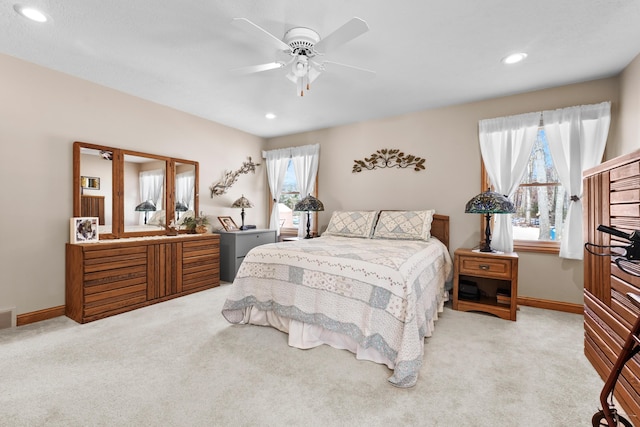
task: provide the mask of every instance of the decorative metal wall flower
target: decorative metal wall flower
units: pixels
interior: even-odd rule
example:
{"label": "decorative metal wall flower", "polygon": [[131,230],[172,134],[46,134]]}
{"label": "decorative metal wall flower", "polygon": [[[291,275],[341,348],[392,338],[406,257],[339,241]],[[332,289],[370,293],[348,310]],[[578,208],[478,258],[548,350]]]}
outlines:
{"label": "decorative metal wall flower", "polygon": [[250,172],[255,173],[255,168],[261,164],[253,163],[251,157],[248,157],[248,161],[243,162],[242,166],[237,170],[232,172],[230,171],[225,171],[222,180],[216,183],[211,185],[209,188],[211,192],[211,198],[221,195],[225,194],[230,187],[236,182],[240,174],[247,174]]}
{"label": "decorative metal wall flower", "polygon": [[366,170],[372,170],[378,168],[405,168],[412,167],[416,171],[425,170],[424,164],[426,159],[412,155],[406,154],[398,149],[381,149],[372,154],[371,157],[360,160],[354,160],[355,164],[353,166],[352,173],[357,173]]}

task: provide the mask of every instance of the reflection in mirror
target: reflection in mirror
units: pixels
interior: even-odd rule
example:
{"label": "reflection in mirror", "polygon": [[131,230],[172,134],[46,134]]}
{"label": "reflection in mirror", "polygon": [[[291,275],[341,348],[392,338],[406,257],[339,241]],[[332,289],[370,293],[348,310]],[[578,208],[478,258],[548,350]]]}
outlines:
{"label": "reflection in mirror", "polygon": [[113,191],[112,166],[112,156],[103,155],[104,151],[100,150],[83,147],[80,151],[80,176],[85,177],[91,177],[95,179],[99,179],[99,186],[81,185],[80,205],[81,209],[80,216],[87,217],[99,217],[99,234],[102,235],[112,232],[113,217],[112,219],[113,209],[112,197]]}
{"label": "reflection in mirror", "polygon": [[166,216],[166,161],[148,157],[125,154],[123,175],[124,189],[124,232],[157,231],[164,230],[167,221]]}
{"label": "reflection in mirror", "polygon": [[182,224],[186,217],[196,217],[195,206],[195,176],[196,174],[195,165],[186,163],[176,162],[175,171],[175,218],[178,224]]}
{"label": "reflection in mirror", "polygon": [[198,213],[198,162],[189,160],[171,158],[155,154],[150,154],[76,141],[73,145],[73,208],[72,213],[74,217],[89,216],[99,218],[99,236],[101,240],[128,237],[151,236],[165,235],[170,231],[165,227],[173,218],[183,220],[187,216]]}

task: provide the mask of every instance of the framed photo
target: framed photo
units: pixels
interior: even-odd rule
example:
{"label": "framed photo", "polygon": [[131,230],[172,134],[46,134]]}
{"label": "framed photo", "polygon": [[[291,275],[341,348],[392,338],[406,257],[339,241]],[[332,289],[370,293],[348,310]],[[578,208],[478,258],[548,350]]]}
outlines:
{"label": "framed photo", "polygon": [[240,229],[238,227],[230,216],[219,216],[218,219],[226,231],[236,231]]}
{"label": "framed photo", "polygon": [[99,241],[99,217],[73,217],[70,221],[70,243],[76,244],[79,243],[93,243]]}
{"label": "framed photo", "polygon": [[99,190],[100,188],[100,178],[98,177],[81,176],[81,187],[84,189],[88,189]]}

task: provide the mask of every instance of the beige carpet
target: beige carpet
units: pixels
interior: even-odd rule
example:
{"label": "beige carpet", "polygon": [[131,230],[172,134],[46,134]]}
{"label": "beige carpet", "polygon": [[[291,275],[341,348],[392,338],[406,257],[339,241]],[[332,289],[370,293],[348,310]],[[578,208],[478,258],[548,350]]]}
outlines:
{"label": "beige carpet", "polygon": [[583,354],[582,316],[522,307],[516,323],[481,314],[456,312],[447,307],[437,324],[434,336],[426,340],[426,352],[419,382],[413,389],[396,389],[386,381],[391,372],[384,366],[358,360],[350,353],[325,346],[305,351],[288,347],[285,335],[271,328],[229,325],[219,313],[230,285],[224,286],[84,325],[63,317],[0,332],[0,426],[327,426],[588,426],[598,407],[598,395],[603,384]]}

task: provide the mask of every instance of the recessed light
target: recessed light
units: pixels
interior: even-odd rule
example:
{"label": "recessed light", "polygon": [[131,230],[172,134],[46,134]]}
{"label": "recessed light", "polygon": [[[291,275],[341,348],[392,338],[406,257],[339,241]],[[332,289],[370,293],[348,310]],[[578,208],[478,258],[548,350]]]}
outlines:
{"label": "recessed light", "polygon": [[528,54],[521,52],[519,53],[514,53],[509,55],[502,59],[503,64],[514,64],[520,62],[526,58]]}
{"label": "recessed light", "polygon": [[272,120],[276,118],[277,117],[276,114],[272,113],[266,113],[265,116],[266,119]]}
{"label": "recessed light", "polygon": [[34,8],[20,5],[14,5],[14,10],[21,15],[31,20],[42,23],[47,21],[47,16],[42,12]]}

